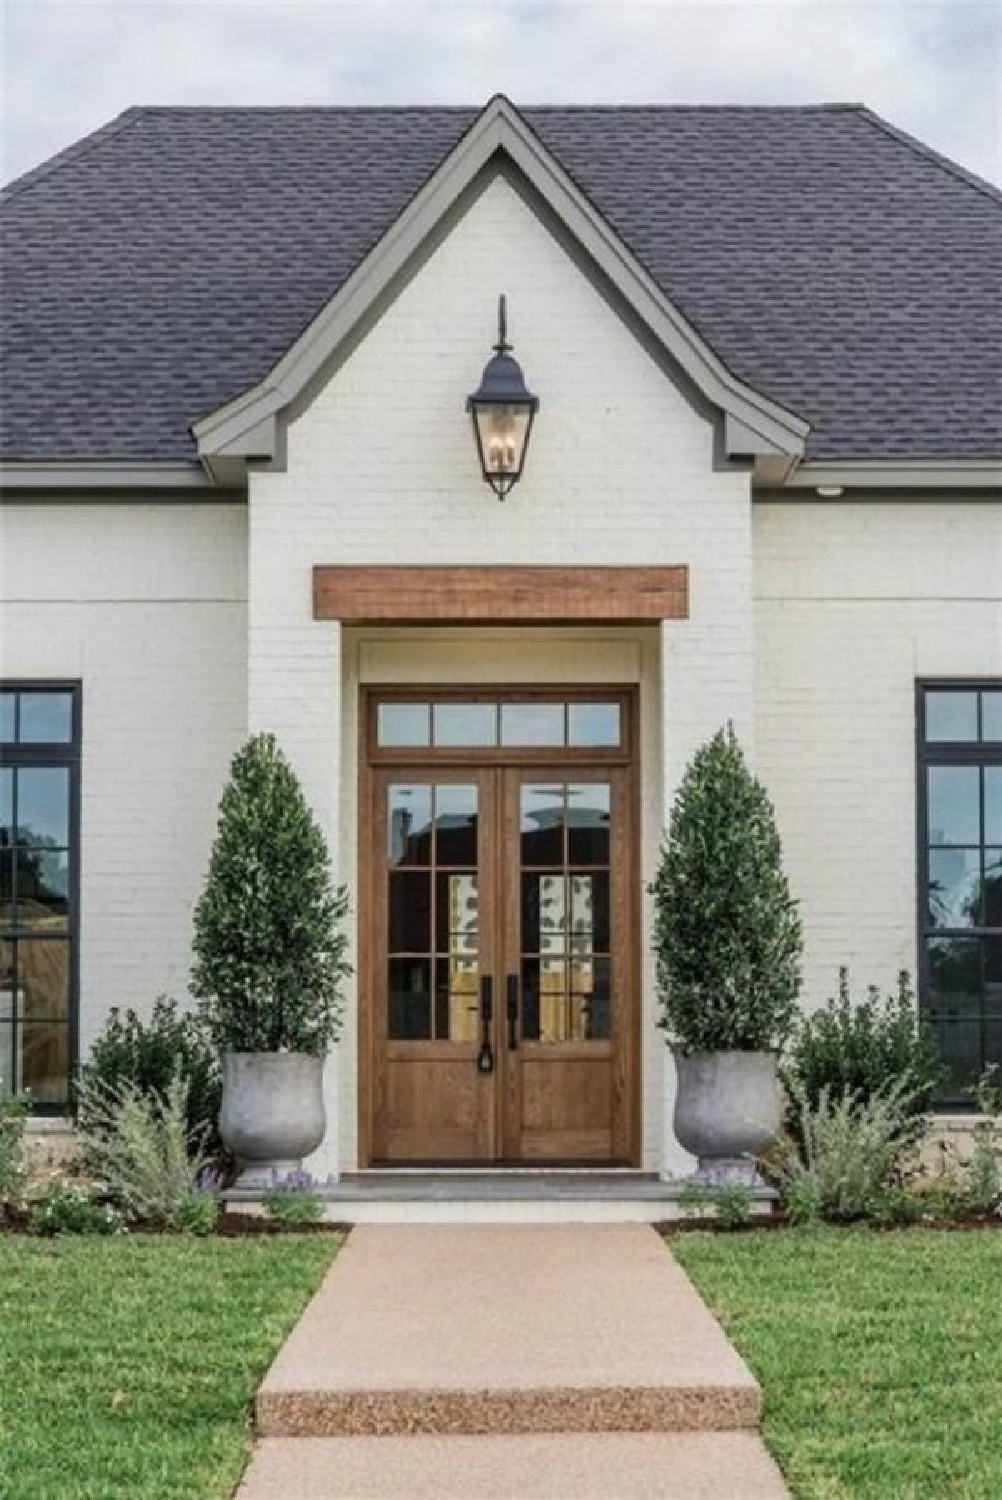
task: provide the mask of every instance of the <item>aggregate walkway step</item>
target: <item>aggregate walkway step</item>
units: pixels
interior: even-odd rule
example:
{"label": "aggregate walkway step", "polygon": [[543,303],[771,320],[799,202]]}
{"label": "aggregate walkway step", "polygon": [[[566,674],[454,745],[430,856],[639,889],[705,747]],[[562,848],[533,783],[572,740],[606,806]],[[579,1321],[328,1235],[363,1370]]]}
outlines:
{"label": "aggregate walkway step", "polygon": [[778,1469],[755,1434],[746,1432],[668,1434],[560,1434],[525,1436],[440,1436],[268,1439],[259,1444],[236,1500],[428,1500],[610,1500],[788,1500],[789,1492]]}
{"label": "aggregate walkway step", "polygon": [[664,1432],[755,1428],[760,1414],[760,1391],[754,1379],[656,1233],[643,1225],[553,1226],[363,1226],[355,1229],[264,1381],[257,1398],[257,1430],[264,1437],[472,1433]]}

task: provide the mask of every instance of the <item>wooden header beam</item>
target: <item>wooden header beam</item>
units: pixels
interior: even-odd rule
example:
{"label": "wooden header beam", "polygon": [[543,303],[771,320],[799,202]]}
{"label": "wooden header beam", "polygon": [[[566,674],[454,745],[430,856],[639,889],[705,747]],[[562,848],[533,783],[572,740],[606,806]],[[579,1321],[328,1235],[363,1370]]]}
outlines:
{"label": "wooden header beam", "polygon": [[470,566],[435,567],[413,566],[319,566],[313,569],[313,611],[315,620],[336,619],[348,624],[501,623],[536,624],[600,622],[644,622],[688,618],[688,569],[685,565],[656,567]]}

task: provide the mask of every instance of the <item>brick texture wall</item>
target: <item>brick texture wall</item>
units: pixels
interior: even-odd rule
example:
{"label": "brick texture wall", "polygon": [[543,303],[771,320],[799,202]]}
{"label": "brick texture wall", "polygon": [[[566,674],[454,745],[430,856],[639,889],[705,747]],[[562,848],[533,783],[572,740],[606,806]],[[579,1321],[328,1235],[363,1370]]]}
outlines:
{"label": "brick texture wall", "polygon": [[0,676],[81,678],[83,685],[81,865],[81,1044],[85,1052],[113,1004],[149,1011],[158,992],[184,999],[189,965],[191,909],[200,889],[229,758],[242,740],[246,723],[246,513],[243,506],[94,502],[75,505],[4,505],[0,517]]}

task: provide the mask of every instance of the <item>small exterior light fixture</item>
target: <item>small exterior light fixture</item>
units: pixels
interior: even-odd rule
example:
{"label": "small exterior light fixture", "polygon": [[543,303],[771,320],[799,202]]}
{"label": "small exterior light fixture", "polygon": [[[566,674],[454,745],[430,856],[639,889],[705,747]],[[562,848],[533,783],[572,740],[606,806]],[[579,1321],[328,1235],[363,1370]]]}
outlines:
{"label": "small exterior light fixture", "polygon": [[467,398],[467,410],[471,412],[483,476],[502,502],[521,476],[533,420],[539,405],[538,399],[527,390],[520,365],[512,356],[506,337],[506,297],[500,295],[498,314],[498,338],[494,354],[485,367],[479,389]]}

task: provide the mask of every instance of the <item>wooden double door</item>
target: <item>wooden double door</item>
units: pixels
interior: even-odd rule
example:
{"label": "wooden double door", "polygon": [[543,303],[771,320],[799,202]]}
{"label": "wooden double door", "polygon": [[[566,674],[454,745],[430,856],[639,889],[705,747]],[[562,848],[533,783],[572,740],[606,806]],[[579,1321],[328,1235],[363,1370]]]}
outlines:
{"label": "wooden double door", "polygon": [[368,941],[368,996],[372,1066],[370,1158],[374,1163],[629,1163],[635,1152],[634,1087],[636,1017],[630,767],[553,762],[438,767],[417,763],[374,768],[371,775]]}

